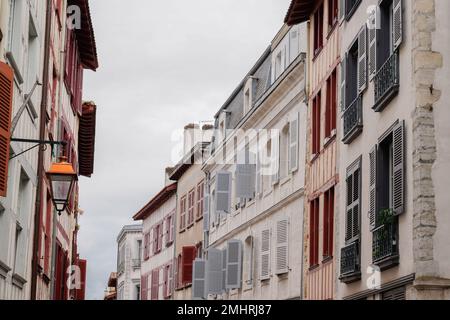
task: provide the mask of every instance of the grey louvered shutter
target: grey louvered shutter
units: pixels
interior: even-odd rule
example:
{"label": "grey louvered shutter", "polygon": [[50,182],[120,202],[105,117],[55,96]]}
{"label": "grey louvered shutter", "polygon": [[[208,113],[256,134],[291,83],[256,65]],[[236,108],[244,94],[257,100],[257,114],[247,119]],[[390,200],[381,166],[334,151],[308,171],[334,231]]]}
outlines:
{"label": "grey louvered shutter", "polygon": [[201,300],[206,298],[205,290],[206,266],[206,261],[202,259],[196,259],[193,264],[192,288],[192,298],[195,300]]}
{"label": "grey louvered shutter", "polygon": [[405,210],[405,125],[403,120],[398,124],[397,124],[393,130],[393,206],[394,214],[398,215],[402,214]]}
{"label": "grey louvered shutter", "polygon": [[[369,44],[368,53],[368,66],[369,80],[372,80],[376,74],[377,68],[377,41],[378,32],[376,28],[370,28],[368,31],[368,40]],[[375,22],[376,26],[378,22]]]}
{"label": "grey louvered shutter", "polygon": [[398,49],[402,42],[403,36],[403,32],[402,11],[402,0],[393,0],[393,28],[392,33],[393,45],[394,51]]}
{"label": "grey louvered shutter", "polygon": [[227,244],[226,269],[226,289],[237,289],[241,288],[242,278],[242,242],[238,240],[230,240]]}
{"label": "grey louvered shutter", "polygon": [[261,236],[261,246],[260,259],[261,263],[260,278],[262,280],[266,280],[270,278],[270,229],[267,229],[262,231]]}
{"label": "grey louvered shutter", "polygon": [[341,62],[340,75],[341,79],[340,88],[340,107],[343,112],[346,108],[346,98],[347,84],[346,80],[347,74],[347,65],[348,53],[345,53],[343,57]]}
{"label": "grey louvered shutter", "polygon": [[275,270],[277,275],[286,273],[289,271],[288,260],[289,255],[288,251],[289,235],[289,223],[287,219],[277,221],[276,248],[276,253],[275,251],[276,256],[275,260],[276,266]]}
{"label": "grey louvered shutter", "polygon": [[358,73],[358,77],[357,81],[358,87],[358,92],[361,93],[366,89],[367,85],[367,27],[365,23],[358,34],[358,67],[357,65]]}
{"label": "grey louvered shutter", "polygon": [[223,249],[225,250],[222,250],[222,254],[221,258],[222,264],[222,283],[221,288],[222,286],[222,292],[226,291],[226,287],[227,269],[227,249]]}
{"label": "grey louvered shutter", "polygon": [[236,166],[236,197],[241,199],[250,199],[254,198],[256,185],[255,181],[256,177],[256,164],[239,164],[239,162]]}
{"label": "grey louvered shutter", "polygon": [[289,155],[289,172],[293,172],[297,170],[298,168],[298,162],[299,140],[299,115],[297,112],[294,118],[290,123],[289,138],[290,142]]}
{"label": "grey louvered shutter", "polygon": [[370,153],[369,158],[370,171],[369,176],[369,211],[370,231],[374,230],[376,226],[377,204],[377,158],[378,148],[376,145]]}
{"label": "grey louvered shutter", "polygon": [[204,200],[203,211],[203,229],[205,232],[209,231],[210,221],[210,198],[209,187],[207,182],[205,182],[204,187],[204,195],[203,202]]}
{"label": "grey louvered shutter", "polygon": [[353,210],[352,206],[353,198],[353,177],[351,174],[347,179],[347,202],[346,223],[346,235],[345,240],[348,241],[352,239],[353,237],[353,231],[352,229],[354,224],[353,219]]}
{"label": "grey louvered shutter", "polygon": [[215,201],[216,207],[216,214],[225,213],[230,213],[231,201],[231,194],[232,176],[230,172],[224,171],[219,171],[216,176],[216,197]]}
{"label": "grey louvered shutter", "polygon": [[206,295],[211,294],[221,294],[223,291],[223,286],[222,255],[222,251],[214,248],[208,248],[208,255],[206,263]]}
{"label": "grey louvered shutter", "polygon": [[261,156],[259,150],[257,155],[256,172],[256,194],[260,195],[261,193],[262,195],[262,185],[263,177],[261,174]]}
{"label": "grey louvered shutter", "polygon": [[352,191],[353,199],[353,206],[352,215],[353,213],[352,222],[352,236],[353,238],[357,237],[360,233],[360,208],[361,204],[360,197],[360,168],[353,173],[353,193]]}
{"label": "grey louvered shutter", "polygon": [[278,133],[272,137],[272,184],[274,185],[278,183],[280,178],[280,140],[281,138],[279,130]]}
{"label": "grey louvered shutter", "polygon": [[345,17],[345,13],[346,7],[345,9],[346,0],[340,0],[339,3],[339,21],[343,21],[343,20]]}

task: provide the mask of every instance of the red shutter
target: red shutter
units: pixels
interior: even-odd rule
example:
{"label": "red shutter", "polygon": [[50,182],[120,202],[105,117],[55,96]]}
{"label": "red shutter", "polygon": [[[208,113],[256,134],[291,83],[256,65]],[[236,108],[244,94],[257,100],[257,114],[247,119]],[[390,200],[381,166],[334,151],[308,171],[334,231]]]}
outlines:
{"label": "red shutter", "polygon": [[148,275],[143,275],[141,278],[141,300],[148,300],[148,293],[147,289],[148,285]]}
{"label": "red shutter", "polygon": [[194,246],[190,246],[188,247],[183,247],[182,250],[182,284],[184,285],[191,284],[192,282],[192,275],[193,261],[195,260],[196,254],[196,247]]}
{"label": "red shutter", "polygon": [[174,239],[174,214],[175,213],[171,214],[170,218],[169,233],[169,239],[170,243],[173,243]]}
{"label": "red shutter", "polygon": [[169,295],[168,286],[168,265],[166,266],[164,266],[163,273],[163,295],[165,299],[167,299]]}
{"label": "red shutter", "polygon": [[8,168],[10,152],[10,143],[11,119],[13,95],[14,73],[12,69],[7,64],[0,62],[0,196],[6,197],[7,193]]}
{"label": "red shutter", "polygon": [[76,300],[85,300],[86,279],[87,260],[78,260],[78,265],[80,269],[81,284],[81,288],[76,290]]}
{"label": "red shutter", "polygon": [[174,263],[173,265],[173,262],[169,264],[168,269],[168,296],[170,297],[172,295],[173,289],[173,274],[172,274]]}
{"label": "red shutter", "polygon": [[153,227],[150,232],[149,237],[150,241],[149,248],[149,255],[153,256],[155,253],[155,244],[154,240],[155,238],[155,233],[156,229]]}
{"label": "red shutter", "polygon": [[152,271],[152,277],[151,281],[152,285],[151,292],[151,300],[158,300],[159,286],[159,269],[156,269]]}

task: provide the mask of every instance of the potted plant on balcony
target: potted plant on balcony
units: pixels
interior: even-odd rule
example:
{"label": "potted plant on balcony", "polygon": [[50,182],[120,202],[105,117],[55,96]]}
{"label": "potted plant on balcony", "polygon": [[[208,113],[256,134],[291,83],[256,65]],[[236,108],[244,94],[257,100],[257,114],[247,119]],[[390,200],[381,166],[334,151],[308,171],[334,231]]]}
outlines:
{"label": "potted plant on balcony", "polygon": [[[392,226],[394,222],[395,217],[394,212],[392,209],[382,209],[383,210],[380,210],[377,219],[378,217],[378,225],[380,229],[378,231],[379,233],[378,237],[378,241],[382,243],[386,243],[386,241],[389,241],[389,234],[391,231]],[[374,253],[374,256],[379,257],[382,255],[382,250],[383,250],[382,246],[376,246]],[[396,246],[396,241],[394,237],[392,245]]]}

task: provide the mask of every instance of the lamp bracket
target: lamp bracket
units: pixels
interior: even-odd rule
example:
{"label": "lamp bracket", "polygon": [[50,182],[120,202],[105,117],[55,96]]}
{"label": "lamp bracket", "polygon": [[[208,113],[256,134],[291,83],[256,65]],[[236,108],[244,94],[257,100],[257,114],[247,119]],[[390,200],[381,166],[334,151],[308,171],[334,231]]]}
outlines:
{"label": "lamp bracket", "polygon": [[60,145],[64,146],[67,145],[67,141],[59,141],[43,140],[27,139],[15,138],[11,138],[11,142],[24,143],[30,143],[35,144],[35,145],[25,150],[24,151],[10,157],[10,161],[11,160],[20,156],[38,147],[43,145],[45,146],[50,145],[52,148],[56,145]]}

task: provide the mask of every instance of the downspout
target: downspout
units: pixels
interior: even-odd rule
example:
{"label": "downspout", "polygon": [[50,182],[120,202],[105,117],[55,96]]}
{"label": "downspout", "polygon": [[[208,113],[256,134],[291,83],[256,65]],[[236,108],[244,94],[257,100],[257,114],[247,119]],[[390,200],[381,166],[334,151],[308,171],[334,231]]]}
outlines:
{"label": "downspout", "polygon": [[[31,300],[37,300],[37,287],[38,267],[40,259],[39,254],[39,248],[41,237],[42,205],[41,207],[42,197],[42,189],[44,174],[44,158],[45,146],[40,146],[38,155],[37,178],[37,184],[35,210],[33,246],[32,270],[31,283]],[[39,140],[45,140],[46,113],[46,109],[48,97],[49,64],[50,50],[50,44],[52,8],[52,0],[47,0],[46,9],[46,21],[44,47],[43,85],[42,90],[42,94],[40,114],[39,135]]]}
{"label": "downspout", "polygon": [[[172,275],[172,293],[171,300],[175,300],[176,282],[177,281],[174,276],[175,274],[175,268],[178,268],[178,263],[179,262],[174,259],[177,259],[176,245],[178,229],[177,228],[178,207],[178,180],[177,183],[177,190],[175,194],[175,199],[176,203],[175,205],[175,209],[174,222],[173,220],[174,226],[174,230],[173,251],[173,262],[175,262],[176,261],[176,267],[174,264],[171,271]],[[179,273],[179,269],[176,276],[179,277],[178,275]]]}

